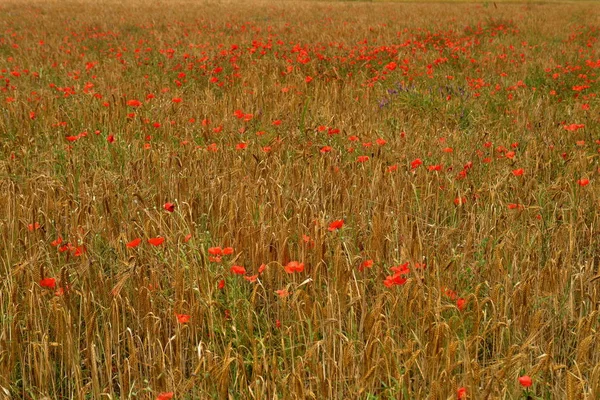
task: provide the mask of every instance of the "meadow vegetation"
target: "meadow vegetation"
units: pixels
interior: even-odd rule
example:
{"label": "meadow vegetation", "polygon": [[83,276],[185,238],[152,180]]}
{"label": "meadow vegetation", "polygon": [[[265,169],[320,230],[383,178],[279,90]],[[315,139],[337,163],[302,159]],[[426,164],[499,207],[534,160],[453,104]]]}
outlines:
{"label": "meadow vegetation", "polygon": [[19,399],[525,399],[592,399],[600,397],[600,121],[599,117],[600,7],[592,3],[538,4],[428,4],[297,2],[185,2],[1,1],[0,14],[0,397]]}

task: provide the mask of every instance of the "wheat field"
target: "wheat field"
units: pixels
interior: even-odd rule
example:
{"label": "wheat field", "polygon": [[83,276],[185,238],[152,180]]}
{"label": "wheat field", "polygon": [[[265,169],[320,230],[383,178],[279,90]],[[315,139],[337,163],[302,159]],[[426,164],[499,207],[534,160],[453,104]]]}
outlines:
{"label": "wheat field", "polygon": [[592,3],[425,3],[165,1],[3,1],[0,9],[0,399],[600,399],[600,113],[600,5]]}

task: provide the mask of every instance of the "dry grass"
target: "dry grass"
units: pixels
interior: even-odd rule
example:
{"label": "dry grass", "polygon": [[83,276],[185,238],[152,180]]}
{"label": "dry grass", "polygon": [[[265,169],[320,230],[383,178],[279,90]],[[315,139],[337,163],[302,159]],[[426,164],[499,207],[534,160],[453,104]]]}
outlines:
{"label": "dry grass", "polygon": [[[592,399],[600,397],[599,307],[600,291],[598,70],[600,17],[598,6],[587,4],[460,5],[325,3],[148,3],[40,2],[27,4],[0,2],[0,153],[0,395],[15,399],[156,398],[160,393],[174,392],[175,398],[288,399],[453,399],[462,386],[470,399]],[[390,288],[384,284],[391,267],[409,263]],[[301,272],[287,273],[284,267],[294,259],[305,264]],[[209,247],[233,247],[233,254],[215,257]],[[534,384],[527,393],[516,378],[530,375]],[[245,266],[247,279],[230,271],[233,265]],[[156,248],[146,241],[159,236],[166,240]],[[341,229],[328,230],[335,220],[344,220]],[[143,239],[138,247],[125,246],[135,238]]]}

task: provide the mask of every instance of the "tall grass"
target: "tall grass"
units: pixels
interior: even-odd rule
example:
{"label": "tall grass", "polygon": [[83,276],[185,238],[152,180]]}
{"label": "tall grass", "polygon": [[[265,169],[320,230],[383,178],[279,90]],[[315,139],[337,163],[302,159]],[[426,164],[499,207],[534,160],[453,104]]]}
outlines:
{"label": "tall grass", "polygon": [[[600,292],[598,71],[600,66],[598,5],[590,4],[460,4],[427,4],[163,2],[6,2],[0,3],[0,154],[0,396],[17,399],[124,398],[192,398],[447,399],[460,397],[476,399],[591,399],[600,396],[599,314]],[[530,375],[534,385],[522,388],[517,378]]]}

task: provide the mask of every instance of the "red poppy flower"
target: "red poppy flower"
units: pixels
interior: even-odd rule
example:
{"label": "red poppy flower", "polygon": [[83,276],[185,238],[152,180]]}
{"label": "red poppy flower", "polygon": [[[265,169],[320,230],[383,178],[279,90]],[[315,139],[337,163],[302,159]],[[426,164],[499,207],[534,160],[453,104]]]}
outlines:
{"label": "red poppy flower", "polygon": [[75,248],[74,247],[73,255],[76,257],[78,257],[82,255],[86,252],[86,250],[85,246],[81,245],[83,246],[79,246]]}
{"label": "red poppy flower", "polygon": [[385,280],[384,281],[384,285],[387,287],[391,287],[395,285],[403,285],[407,282],[407,278],[405,278],[400,274],[396,274],[392,276],[387,276]]}
{"label": "red poppy flower", "polygon": [[454,204],[457,206],[461,206],[465,204],[467,200],[466,197],[458,197],[454,199]]}
{"label": "red poppy flower", "polygon": [[155,237],[157,238],[152,238],[148,239],[148,243],[154,246],[158,246],[162,244],[165,240],[164,238],[160,237]]}
{"label": "red poppy flower", "polygon": [[522,176],[524,174],[524,170],[521,168],[517,169],[516,169],[512,171],[512,174],[515,176]]}
{"label": "red poppy flower", "polygon": [[583,179],[579,179],[577,182],[579,186],[583,187],[587,186],[590,182],[589,179],[585,178],[581,178]]}
{"label": "red poppy flower", "polygon": [[189,322],[191,317],[189,316],[191,315],[183,314],[179,314],[175,313],[178,323],[184,324]]}
{"label": "red poppy flower", "polygon": [[369,156],[363,155],[357,157],[357,162],[359,163],[363,163],[369,160]]}
{"label": "red poppy flower", "polygon": [[445,295],[449,297],[451,300],[455,300],[457,297],[457,293],[453,290],[445,288],[442,288],[442,291],[443,289]]}
{"label": "red poppy flower", "polygon": [[328,230],[331,232],[342,228],[344,224],[344,221],[342,220],[335,220],[329,224]]}
{"label": "red poppy flower", "polygon": [[59,246],[63,241],[64,240],[60,237],[57,238],[57,239],[51,242],[51,245],[55,247]]}
{"label": "red poppy flower", "polygon": [[419,166],[423,164],[423,162],[419,157],[411,162],[411,168],[414,169],[418,168]]}
{"label": "red poppy flower", "polygon": [[213,256],[218,256],[223,254],[221,247],[211,247],[209,248],[208,249],[208,253]]}
{"label": "red poppy flower", "polygon": [[141,238],[137,238],[126,244],[127,249],[128,248],[134,248],[138,246],[141,242]]}
{"label": "red poppy flower", "polygon": [[217,143],[212,143],[207,146],[207,151],[212,152],[218,152],[218,148],[216,144]]}
{"label": "red poppy flower", "polygon": [[529,387],[532,386],[532,379],[530,376],[526,375],[519,377],[518,380],[521,386],[525,387]]}
{"label": "red poppy flower", "polygon": [[188,241],[192,238],[192,234],[188,234],[184,237],[184,241],[185,243],[190,242]]}
{"label": "red poppy flower", "polygon": [[222,249],[222,254],[225,255],[229,255],[233,254],[234,250],[232,247],[227,247]]}
{"label": "red poppy flower", "polygon": [[463,170],[459,172],[456,177],[456,180],[461,180],[465,178],[466,178],[467,174],[467,170]]}
{"label": "red poppy flower", "polygon": [[409,273],[410,271],[408,267],[409,266],[409,262],[406,262],[406,263],[396,266],[391,267],[390,269],[393,273],[394,271],[394,275],[405,275]]}
{"label": "red poppy flower", "polygon": [[45,288],[54,289],[56,286],[56,279],[54,278],[42,278],[39,283],[41,287]]}
{"label": "red poppy flower", "polygon": [[464,387],[460,387],[457,391],[457,399],[461,400],[462,399],[466,399],[467,397],[467,389]]}
{"label": "red poppy flower", "polygon": [[302,237],[303,242],[307,245],[308,248],[314,248],[315,244],[314,240],[311,239],[311,237],[305,234],[303,234]]}
{"label": "red poppy flower", "polygon": [[222,290],[225,286],[225,281],[226,280],[222,279],[218,282],[218,289]]}
{"label": "red poppy flower", "polygon": [[373,264],[374,264],[373,260],[369,259],[362,262],[359,267],[358,270],[362,272],[366,268],[372,268]]}
{"label": "red poppy flower", "polygon": [[174,212],[174,210],[176,206],[175,204],[168,202],[164,204],[163,208],[169,212]]}
{"label": "red poppy flower", "polygon": [[461,311],[465,309],[467,301],[463,298],[458,298],[456,302],[457,308]]}
{"label": "red poppy flower", "polygon": [[257,279],[259,275],[257,273],[256,275],[248,276],[244,276],[244,279],[250,282],[255,282]]}
{"label": "red poppy flower", "polygon": [[276,294],[283,298],[288,296],[290,293],[285,289],[280,289],[275,291]]}
{"label": "red poppy flower", "polygon": [[131,107],[140,107],[142,104],[139,100],[133,99],[127,101],[127,105]]}
{"label": "red poppy flower", "polygon": [[304,264],[297,261],[290,261],[284,268],[285,272],[289,274],[297,272],[302,272],[304,269]]}
{"label": "red poppy flower", "polygon": [[156,400],[170,400],[173,398],[174,394],[173,392],[162,392],[164,393],[160,393],[157,397]]}
{"label": "red poppy flower", "polygon": [[583,124],[577,124],[573,123],[575,124],[564,125],[564,129],[568,131],[576,131],[585,127],[585,125]]}
{"label": "red poppy flower", "polygon": [[240,275],[244,275],[246,273],[246,269],[242,266],[237,265],[233,265],[230,269],[230,271],[234,274]]}
{"label": "red poppy flower", "polygon": [[29,231],[33,231],[38,230],[41,226],[38,222],[31,224],[28,225],[28,229]]}

